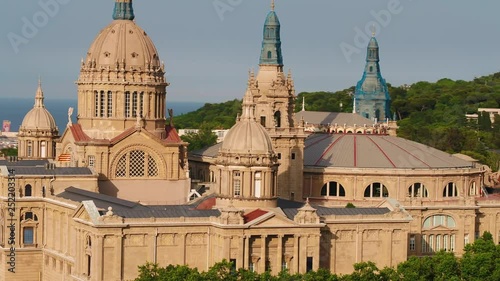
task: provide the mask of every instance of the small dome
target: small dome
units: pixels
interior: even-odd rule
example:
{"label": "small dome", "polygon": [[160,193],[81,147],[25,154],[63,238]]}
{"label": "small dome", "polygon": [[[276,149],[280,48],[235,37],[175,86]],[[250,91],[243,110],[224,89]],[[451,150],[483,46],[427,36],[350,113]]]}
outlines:
{"label": "small dome", "polygon": [[134,21],[125,19],[115,20],[102,30],[91,45],[87,53],[86,61],[91,62],[96,69],[108,69],[115,70],[118,66],[123,67],[127,70],[146,70],[152,68],[159,68],[161,65],[157,50],[152,41],[143,29],[140,28]]}
{"label": "small dome", "polygon": [[40,81],[39,84],[36,95],[35,100],[35,104],[33,108],[26,114],[23,120],[21,125],[20,130],[47,130],[52,132],[57,131],[56,123],[53,117],[50,113],[45,107],[43,101],[43,93]]}
{"label": "small dome", "polygon": [[243,100],[243,113],[240,119],[228,132],[225,138],[220,151],[226,153],[249,154],[255,155],[258,154],[273,154],[273,148],[271,139],[265,128],[256,121],[253,114],[251,91],[247,91]]}
{"label": "small dome", "polygon": [[231,128],[227,134],[222,145],[221,151],[240,154],[273,154],[272,142],[266,130],[261,125],[254,121],[240,121]]}

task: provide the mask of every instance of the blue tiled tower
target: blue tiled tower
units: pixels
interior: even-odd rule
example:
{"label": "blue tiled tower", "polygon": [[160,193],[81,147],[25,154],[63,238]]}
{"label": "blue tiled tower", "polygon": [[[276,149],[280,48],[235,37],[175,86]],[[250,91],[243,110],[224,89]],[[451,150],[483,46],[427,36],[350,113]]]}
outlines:
{"label": "blue tiled tower", "polygon": [[376,118],[379,121],[383,121],[391,117],[390,112],[390,104],[391,100],[386,82],[381,75],[379,61],[379,46],[375,37],[372,37],[367,48],[367,55],[366,64],[362,79],[358,82],[355,91],[353,112],[370,119]]}
{"label": "blue tiled tower", "polygon": [[281,50],[280,29],[280,23],[277,15],[274,10],[274,4],[273,2],[271,11],[268,14],[264,26],[264,36],[262,45],[262,49],[260,59],[260,65],[270,65],[283,66],[283,59]]}

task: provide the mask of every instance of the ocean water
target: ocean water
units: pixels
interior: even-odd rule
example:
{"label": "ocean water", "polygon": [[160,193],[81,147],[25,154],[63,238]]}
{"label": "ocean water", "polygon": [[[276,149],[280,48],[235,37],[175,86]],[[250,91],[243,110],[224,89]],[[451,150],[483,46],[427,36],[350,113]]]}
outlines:
{"label": "ocean water", "polygon": [[[20,98],[8,98],[0,97],[0,125],[3,124],[3,120],[11,120],[11,131],[18,131],[21,124],[26,113],[33,108],[34,102],[34,98],[30,99]],[[75,108],[72,118],[73,122],[76,122],[77,110],[77,99],[45,99],[44,103],[46,107],[53,116],[61,134],[63,131],[68,121],[68,108],[71,107]],[[171,102],[167,101],[167,108],[172,108],[174,111],[174,115],[178,115],[197,110],[205,104],[201,102]]]}

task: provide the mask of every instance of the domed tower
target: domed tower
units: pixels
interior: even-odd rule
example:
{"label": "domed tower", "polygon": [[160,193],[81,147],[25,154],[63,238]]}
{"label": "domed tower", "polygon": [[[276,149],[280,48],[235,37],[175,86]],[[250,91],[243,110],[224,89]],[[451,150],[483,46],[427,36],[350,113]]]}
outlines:
{"label": "domed tower", "polygon": [[66,129],[57,146],[57,161],[62,166],[89,166],[99,174],[99,191],[108,195],[149,204],[177,204],[185,202],[189,189],[189,180],[187,174],[187,144],[180,139],[171,119],[170,125],[166,125],[166,89],[165,70],[156,48],[146,32],[137,25],[131,0],[115,0],[113,21],[97,35],[80,67],[80,75],[77,82],[78,90],[78,115],[76,124],[72,124],[71,115]]}
{"label": "domed tower", "polygon": [[306,136],[304,129],[294,123],[294,110],[296,98],[294,84],[291,73],[286,74],[282,71],[284,67],[281,43],[281,25],[275,10],[274,0],[271,5],[271,10],[268,14],[264,24],[262,44],[258,74],[250,73],[249,86],[255,106],[255,115],[259,123],[266,128],[272,141],[274,150],[277,154],[279,165],[277,195],[283,198],[301,201],[303,190],[303,165],[304,143]]}
{"label": "domed tower", "polygon": [[165,138],[165,120],[166,86],[165,71],[164,66],[159,57],[158,52],[151,39],[144,30],[134,22],[135,17],[131,0],[116,0],[112,22],[100,32],[88,50],[86,58],[81,64],[80,75],[77,82],[78,88],[78,121],[87,135],[93,138],[108,139],[115,137],[128,128],[135,126],[138,121],[145,129],[161,138]]}
{"label": "domed tower", "polygon": [[55,141],[58,137],[58,129],[54,119],[50,112],[45,108],[44,101],[44,96],[41,85],[41,81],[39,79],[38,88],[35,97],[35,102],[34,106],[25,116],[20,127],[18,135],[18,158],[43,159],[53,159],[55,156]]}
{"label": "domed tower", "polygon": [[383,78],[381,74],[379,62],[380,61],[379,52],[379,46],[374,33],[367,48],[367,53],[366,64],[362,79],[357,84],[354,97],[353,113],[356,113],[366,118],[375,119],[379,121],[383,121],[391,117],[390,112],[390,102],[391,100],[386,82]]}
{"label": "domed tower", "polygon": [[273,150],[272,142],[265,128],[258,123],[255,119],[253,111],[254,111],[251,93],[248,90],[243,101],[243,113],[237,122],[229,131],[226,136],[218,155],[216,163],[220,180],[217,181],[216,193],[226,197],[245,199],[270,199],[277,196],[276,185],[278,163],[277,162],[277,157]]}

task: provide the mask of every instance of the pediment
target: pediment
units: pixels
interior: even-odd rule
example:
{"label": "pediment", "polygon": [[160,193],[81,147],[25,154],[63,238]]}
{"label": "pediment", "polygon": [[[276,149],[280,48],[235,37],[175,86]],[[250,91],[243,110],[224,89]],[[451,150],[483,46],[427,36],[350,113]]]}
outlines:
{"label": "pediment", "polygon": [[454,229],[446,227],[446,226],[441,225],[428,229],[431,231],[450,231],[454,230]]}
{"label": "pediment", "polygon": [[72,217],[75,219],[79,219],[88,222],[95,224],[99,223],[98,222],[98,219],[100,216],[99,212],[93,201],[83,201],[81,204],[74,213]]}
{"label": "pediment", "polygon": [[269,214],[264,215],[257,219],[249,223],[252,227],[297,227],[296,223],[283,216],[273,213],[267,213]]}

